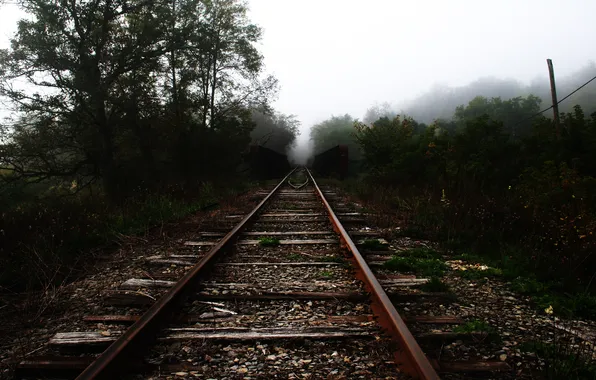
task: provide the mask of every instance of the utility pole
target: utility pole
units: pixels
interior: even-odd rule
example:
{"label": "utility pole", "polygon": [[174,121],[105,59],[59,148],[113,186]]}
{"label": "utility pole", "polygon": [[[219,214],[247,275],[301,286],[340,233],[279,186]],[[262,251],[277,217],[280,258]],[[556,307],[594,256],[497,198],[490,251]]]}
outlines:
{"label": "utility pole", "polygon": [[551,59],[547,59],[547,63],[549,71],[550,83],[553,108],[554,118],[554,126],[555,124],[557,138],[560,138],[560,127],[559,114],[557,97],[556,90],[554,72],[552,61]]}

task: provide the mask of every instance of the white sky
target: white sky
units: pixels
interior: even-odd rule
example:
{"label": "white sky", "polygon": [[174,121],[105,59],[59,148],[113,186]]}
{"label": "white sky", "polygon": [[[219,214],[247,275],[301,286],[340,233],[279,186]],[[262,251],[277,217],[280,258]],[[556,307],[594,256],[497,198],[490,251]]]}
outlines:
{"label": "white sky", "polygon": [[[250,0],[250,17],[265,30],[261,46],[268,72],[273,74],[280,80],[281,90],[275,105],[279,112],[297,115],[305,129],[329,116],[349,113],[356,117],[362,117],[366,109],[376,102],[402,103],[428,90],[437,83],[453,86],[463,85],[485,75],[528,81],[540,75],[547,81],[546,57],[553,59],[556,75],[562,78],[596,58],[596,21],[596,0],[366,0]],[[16,29],[16,21],[24,15],[13,4],[2,5],[0,16],[0,48],[8,47],[8,39]]]}
{"label": "white sky", "polygon": [[281,90],[275,106],[280,112],[298,115],[304,130],[330,116],[348,113],[360,119],[368,107],[377,102],[401,103],[429,90],[436,82],[452,86],[464,85],[481,77],[491,76],[529,81],[540,75],[548,82],[546,58],[552,58],[557,77],[566,76],[596,58],[596,20],[596,0],[366,0],[250,0],[251,18],[264,29],[262,48],[268,70],[280,80]]}

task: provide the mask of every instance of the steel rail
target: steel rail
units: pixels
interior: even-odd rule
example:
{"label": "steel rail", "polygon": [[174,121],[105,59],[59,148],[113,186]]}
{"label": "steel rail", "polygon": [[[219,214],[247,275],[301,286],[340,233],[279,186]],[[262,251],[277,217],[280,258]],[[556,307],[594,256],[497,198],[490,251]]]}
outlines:
{"label": "steel rail", "polygon": [[289,178],[287,182],[293,189],[298,190],[305,186],[309,183],[309,180],[308,177],[304,183],[299,185],[295,185],[291,183],[290,179]]}
{"label": "steel rail", "polygon": [[339,235],[343,244],[351,252],[353,261],[356,265],[357,277],[364,282],[366,289],[371,293],[373,300],[372,306],[374,314],[378,317],[378,322],[398,344],[397,352],[395,352],[396,363],[399,368],[412,377],[419,379],[439,379],[438,375],[392,303],[354,243],[335,214],[309,170],[306,169],[319,197],[324,204],[334,228]]}
{"label": "steel rail", "polygon": [[82,372],[76,379],[100,379],[117,377],[135,365],[137,360],[149,349],[152,342],[154,342],[162,324],[172,316],[175,308],[194,287],[200,275],[213,264],[217,255],[240,231],[278,190],[296,169],[295,167],[291,172],[287,174],[267,196],[223,238],[165,294],[155,303],[129,328]]}

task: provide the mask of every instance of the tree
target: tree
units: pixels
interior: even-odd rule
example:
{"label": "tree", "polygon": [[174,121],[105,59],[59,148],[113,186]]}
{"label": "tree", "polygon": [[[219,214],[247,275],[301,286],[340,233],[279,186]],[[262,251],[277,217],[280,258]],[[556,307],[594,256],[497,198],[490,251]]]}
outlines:
{"label": "tree", "polygon": [[[114,199],[140,179],[149,182],[178,173],[187,179],[217,173],[237,161],[249,140],[249,134],[254,125],[247,110],[259,106],[264,108],[276,89],[276,79],[262,76],[262,57],[254,45],[261,37],[261,30],[248,20],[246,2],[233,0],[161,0],[150,2],[135,0],[96,0],[87,2],[36,0],[24,0],[22,7],[31,15],[31,19],[21,20],[10,49],[0,52],[1,94],[11,100],[22,115],[9,135],[7,149],[3,150],[3,166],[18,176],[37,179],[83,177],[86,183],[101,178],[106,193]],[[222,151],[215,143],[227,145],[225,151],[234,156],[217,159]]]}
{"label": "tree", "polygon": [[461,105],[456,108],[454,118],[457,123],[462,127],[467,122],[483,116],[487,116],[492,120],[502,122],[505,130],[514,138],[530,134],[533,122],[530,118],[536,114],[540,109],[541,99],[533,94],[526,97],[516,97],[504,101],[498,97],[489,99],[481,96],[476,97],[469,102],[466,106]]}
{"label": "tree", "polygon": [[354,134],[355,131],[354,126],[356,120],[347,114],[342,116],[333,116],[329,119],[315,125],[310,129],[310,138],[313,143],[314,154],[318,154],[337,145],[347,145],[349,153],[350,159],[357,159],[360,155],[360,150]]}
{"label": "tree", "polygon": [[291,145],[295,140],[298,134],[298,129],[300,124],[295,115],[286,115],[279,113],[270,113],[265,110],[256,110],[252,112],[252,119],[255,124],[255,129],[251,132],[251,136],[253,143],[269,148],[283,154]]}

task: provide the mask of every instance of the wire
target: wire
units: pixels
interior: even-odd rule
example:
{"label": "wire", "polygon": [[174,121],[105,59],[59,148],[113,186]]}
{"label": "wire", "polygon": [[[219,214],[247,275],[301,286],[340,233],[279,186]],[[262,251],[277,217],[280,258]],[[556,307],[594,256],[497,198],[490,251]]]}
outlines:
{"label": "wire", "polygon": [[578,91],[594,80],[596,79],[596,76],[595,76],[587,82],[572,92],[562,99],[557,102],[557,104],[558,104],[565,100]]}
{"label": "wire", "polygon": [[[558,100],[556,104],[558,105],[559,104],[568,98],[587,85],[591,82],[596,79],[596,76],[595,76],[572,92],[560,100]],[[551,106],[527,118],[523,119],[512,126],[514,127],[527,121],[551,109],[555,106],[551,104]]]}

